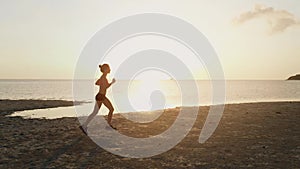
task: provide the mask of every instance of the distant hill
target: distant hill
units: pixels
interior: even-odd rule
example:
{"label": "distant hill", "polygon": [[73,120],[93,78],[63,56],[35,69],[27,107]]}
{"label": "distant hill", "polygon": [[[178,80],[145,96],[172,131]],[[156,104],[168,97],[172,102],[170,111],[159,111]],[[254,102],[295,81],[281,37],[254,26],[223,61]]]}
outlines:
{"label": "distant hill", "polygon": [[300,80],[300,74],[297,74],[297,75],[289,77],[287,80]]}

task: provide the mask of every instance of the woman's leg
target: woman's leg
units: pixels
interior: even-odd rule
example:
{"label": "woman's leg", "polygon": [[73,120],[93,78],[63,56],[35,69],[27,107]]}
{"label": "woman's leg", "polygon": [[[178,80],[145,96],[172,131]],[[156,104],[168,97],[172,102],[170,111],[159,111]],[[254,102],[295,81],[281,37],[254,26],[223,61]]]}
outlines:
{"label": "woman's leg", "polygon": [[97,114],[102,104],[102,101],[97,101],[95,104],[93,112],[89,115],[87,119],[83,125],[84,128],[88,127],[87,126],[90,122]]}
{"label": "woman's leg", "polygon": [[107,98],[103,100],[103,104],[109,109],[108,120],[108,124],[111,125],[111,122],[114,109],[109,99],[107,99]]}

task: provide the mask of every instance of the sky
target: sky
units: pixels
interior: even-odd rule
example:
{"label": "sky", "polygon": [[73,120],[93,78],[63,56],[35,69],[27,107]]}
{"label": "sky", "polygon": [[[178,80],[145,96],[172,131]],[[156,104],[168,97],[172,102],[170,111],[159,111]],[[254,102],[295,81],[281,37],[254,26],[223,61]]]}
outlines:
{"label": "sky", "polygon": [[[42,1],[36,0],[21,1],[11,0],[1,0],[0,5],[0,79],[72,79],[78,58],[89,39],[99,30],[110,23],[125,16],[148,12],[163,13],[178,17],[190,23],[203,33],[214,48],[222,65],[224,73],[226,79],[275,80],[285,79],[290,76],[300,72],[300,1],[294,0],[286,0],[282,1],[274,0],[237,0],[219,1],[213,0],[167,1],[147,1],[143,0],[119,1],[114,0],[106,1],[88,1],[68,0],[61,1],[57,0],[46,0]],[[198,79],[204,79],[208,77],[201,66],[197,67],[193,61],[182,55],[178,57],[183,60],[191,67],[194,77]],[[112,73],[116,66],[111,63]],[[108,58],[109,63],[114,62]]]}

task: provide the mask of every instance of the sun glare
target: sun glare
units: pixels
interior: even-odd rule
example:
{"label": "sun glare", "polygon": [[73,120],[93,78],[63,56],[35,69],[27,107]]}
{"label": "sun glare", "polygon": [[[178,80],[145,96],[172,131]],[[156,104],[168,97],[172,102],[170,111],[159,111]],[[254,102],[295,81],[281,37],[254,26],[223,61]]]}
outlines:
{"label": "sun glare", "polygon": [[163,90],[162,81],[170,79],[168,75],[161,71],[157,70],[146,70],[141,72],[133,79],[133,80],[129,86],[129,98],[131,102],[136,109],[143,110],[150,110],[151,108],[151,103],[150,98],[152,93],[156,91],[164,92]]}

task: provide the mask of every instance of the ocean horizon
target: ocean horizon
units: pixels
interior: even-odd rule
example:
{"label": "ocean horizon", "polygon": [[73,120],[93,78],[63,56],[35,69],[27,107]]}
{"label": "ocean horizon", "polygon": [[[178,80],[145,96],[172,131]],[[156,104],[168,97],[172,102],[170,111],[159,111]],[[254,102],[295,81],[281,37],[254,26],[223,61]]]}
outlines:
{"label": "ocean horizon", "polygon": [[[210,80],[195,80],[198,90],[196,91],[189,91],[184,95],[191,99],[191,101],[185,101],[185,104],[182,103],[180,89],[177,85],[176,81],[172,80],[165,80],[146,86],[139,80],[132,81],[127,91],[121,90],[128,81],[120,80],[108,91],[107,96],[111,101],[115,108],[115,113],[138,112],[155,110],[185,106],[203,106],[212,105],[212,88]],[[225,92],[226,96],[225,104],[263,102],[294,101],[300,101],[300,81],[270,80],[226,80]],[[43,79],[3,80],[0,80],[0,99],[3,100],[7,99],[12,100],[61,100],[74,101],[73,90],[73,80],[67,79],[54,80],[52,79]],[[97,86],[94,85],[95,80],[82,80],[82,82],[84,87],[87,83],[94,86],[94,93],[84,93],[79,101],[88,102],[82,106],[86,111],[87,116],[92,110],[95,102],[94,98],[98,90]],[[74,108],[56,108],[44,110],[46,114],[53,114],[61,112],[65,113],[62,117],[71,115],[69,116],[74,116]],[[154,107],[151,98],[151,94],[156,91],[160,91],[159,95],[153,99],[158,103],[162,102],[164,104],[159,104]],[[131,105],[120,105],[120,101],[116,103],[117,99],[127,97]],[[195,81],[187,80],[183,81],[184,86],[180,87],[188,87]],[[100,109],[99,114],[107,114],[107,109]],[[194,102],[192,97],[199,97],[199,102]],[[37,114],[31,111],[26,113]]]}
{"label": "ocean horizon", "polygon": [[[263,101],[300,101],[300,81],[276,80],[225,80],[226,99],[226,103],[260,102]],[[17,100],[22,99],[63,100],[74,101],[73,92],[73,79],[0,79],[0,99],[4,99]],[[202,102],[207,104],[211,97],[212,93],[211,92],[212,88],[211,84],[211,80],[195,80]],[[175,86],[176,81],[172,80],[161,80],[157,86],[149,88],[149,92],[153,92],[150,90],[158,90],[163,91],[167,101],[169,96],[174,96]],[[98,91],[98,87],[94,85],[94,93],[90,96],[83,97],[82,100],[75,100],[78,101],[94,101],[94,97]],[[136,87],[136,83],[140,83],[140,80],[133,80],[131,84],[134,87],[138,88],[145,87],[141,85]],[[127,84],[128,80],[118,80],[115,85],[120,85]],[[95,83],[95,79],[80,79],[85,83]],[[110,88],[108,92],[108,97],[112,95],[112,91],[115,92],[113,85],[111,90]],[[194,83],[194,80],[178,80],[190,83]],[[117,91],[116,97],[118,93],[124,95],[121,91]],[[171,88],[168,92],[166,88]]]}

